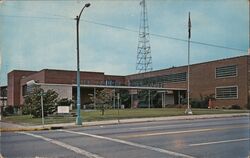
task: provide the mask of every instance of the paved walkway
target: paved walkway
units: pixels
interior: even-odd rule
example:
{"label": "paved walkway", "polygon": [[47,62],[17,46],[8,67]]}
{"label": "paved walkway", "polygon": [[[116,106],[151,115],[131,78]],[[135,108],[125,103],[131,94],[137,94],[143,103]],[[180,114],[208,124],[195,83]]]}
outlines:
{"label": "paved walkway", "polygon": [[247,113],[239,113],[237,114],[223,114],[203,115],[193,115],[177,116],[165,117],[145,118],[124,119],[118,120],[95,121],[91,122],[83,122],[83,125],[79,126],[80,125],[75,125],[75,123],[67,123],[53,124],[43,125],[45,126],[39,125],[32,125],[34,126],[28,125],[22,125],[4,122],[1,121],[0,124],[0,131],[4,132],[5,131],[18,131],[37,130],[43,130],[55,128],[68,128],[92,126],[96,126],[107,125],[116,124],[121,123],[119,124],[132,123],[146,122],[159,121],[163,121],[170,120],[168,121],[175,120],[181,120],[200,119],[218,118],[235,117],[249,116],[249,114]]}

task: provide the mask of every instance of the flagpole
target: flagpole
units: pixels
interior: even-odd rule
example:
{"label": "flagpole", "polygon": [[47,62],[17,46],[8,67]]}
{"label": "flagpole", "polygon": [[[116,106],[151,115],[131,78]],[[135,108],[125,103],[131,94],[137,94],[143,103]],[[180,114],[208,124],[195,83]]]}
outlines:
{"label": "flagpole", "polygon": [[187,108],[185,112],[187,114],[188,114],[192,115],[193,114],[191,109],[190,102],[190,46],[191,30],[191,25],[190,12],[189,12],[188,27],[188,63],[187,78],[187,83],[188,81],[187,85],[188,83],[187,88],[187,102],[188,106],[187,104]]}

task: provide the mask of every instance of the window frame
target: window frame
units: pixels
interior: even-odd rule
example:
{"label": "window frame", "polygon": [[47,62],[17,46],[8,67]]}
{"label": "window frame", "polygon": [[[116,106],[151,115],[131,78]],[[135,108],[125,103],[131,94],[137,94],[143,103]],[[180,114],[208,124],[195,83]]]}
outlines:
{"label": "window frame", "polygon": [[[220,100],[227,100],[238,99],[239,97],[239,89],[238,85],[234,85],[230,86],[223,86],[215,87],[215,99]],[[231,88],[232,87],[236,87],[236,92],[237,96],[236,97],[224,98],[218,98],[217,95],[217,89],[220,88]]]}
{"label": "window frame", "polygon": [[[149,83],[158,84],[174,84],[178,83],[187,82],[187,72],[179,72],[177,73],[173,73],[165,75],[153,77],[146,78],[140,79],[130,80],[130,84],[134,86],[149,86],[148,82]],[[182,77],[179,76],[183,76],[182,75],[184,74],[184,76]],[[177,75],[178,77],[176,77]]]}
{"label": "window frame", "polygon": [[[218,79],[229,78],[233,77],[237,77],[238,75],[238,65],[234,64],[235,65],[231,65],[216,67],[215,70],[215,78]],[[231,76],[225,76],[217,77],[217,69],[220,68],[230,67],[231,66],[235,66],[236,68],[236,74]]]}

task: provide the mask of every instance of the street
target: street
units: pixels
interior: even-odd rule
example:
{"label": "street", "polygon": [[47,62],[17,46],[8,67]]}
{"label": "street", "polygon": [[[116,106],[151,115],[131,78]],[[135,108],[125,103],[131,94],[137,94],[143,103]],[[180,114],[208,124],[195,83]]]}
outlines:
{"label": "street", "polygon": [[10,132],[5,132],[1,133],[1,156],[10,158],[21,157],[25,158],[30,157],[78,157],[107,158],[176,158],[180,157],[187,158],[246,158],[249,154],[249,117],[233,117],[231,118],[221,118],[189,120],[167,121],[162,121],[138,123],[100,126],[95,126],[75,128],[44,131]]}

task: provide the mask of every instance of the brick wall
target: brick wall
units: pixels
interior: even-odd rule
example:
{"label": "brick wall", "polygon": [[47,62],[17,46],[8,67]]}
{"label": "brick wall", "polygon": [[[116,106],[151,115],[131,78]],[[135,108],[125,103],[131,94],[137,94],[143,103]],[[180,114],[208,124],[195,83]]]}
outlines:
{"label": "brick wall", "polygon": [[[248,101],[247,100],[248,96],[247,95],[247,56],[242,57],[234,58],[233,58],[229,60],[226,59],[217,61],[200,64],[192,65],[190,69],[190,94],[191,98],[200,98],[200,96],[207,96],[211,94],[215,94],[215,89],[216,87],[225,86],[234,86],[234,85],[238,86],[238,94],[239,98],[237,99],[216,99],[214,107],[215,106],[221,106],[219,107],[234,105],[239,105],[242,107],[246,107]],[[238,75],[235,77],[219,78],[215,78],[215,71],[216,67],[228,66],[229,65],[237,65],[238,71]]]}
{"label": "brick wall", "polygon": [[[33,80],[37,82],[37,83],[54,84],[67,84],[69,85],[76,84],[76,71],[59,70],[55,70],[45,69],[38,72],[32,73],[29,75],[18,75],[23,77],[19,78],[17,74],[21,74],[21,72],[17,71],[16,70],[15,76],[13,72],[8,75],[10,76],[8,79],[8,84],[10,88],[9,93],[10,98],[9,102],[14,105],[22,105],[24,101],[23,95],[22,92],[23,86],[25,86],[28,81]],[[105,84],[105,80],[114,80],[118,83],[124,84],[124,78],[125,77],[121,76],[103,75],[105,74],[101,72],[81,72],[80,74],[81,84],[91,84],[96,85]],[[63,92],[63,90],[57,87],[52,86],[51,89],[55,88],[55,91],[60,92],[62,96],[61,97],[65,96],[69,96],[69,98],[72,98],[72,85],[70,91],[67,87],[65,92]],[[46,90],[50,87],[46,86],[44,87]],[[11,102],[13,101],[11,100],[15,100],[15,104]]]}
{"label": "brick wall", "polygon": [[[249,56],[242,56],[238,57],[220,60],[190,65],[190,98],[201,99],[201,95],[203,97],[208,96],[215,93],[216,87],[223,86],[231,86],[238,85],[238,99],[218,99],[214,102],[215,106],[223,107],[224,106],[239,105],[245,109],[248,103],[248,97],[250,101],[250,61]],[[126,83],[129,83],[129,80],[139,79],[151,77],[156,76],[160,76],[184,72],[187,72],[187,66],[180,67],[175,67],[167,69],[159,70],[151,72],[139,74],[135,74],[126,76]],[[215,71],[216,67],[228,66],[231,65],[237,65],[238,70],[238,74],[236,77],[220,78],[221,79],[215,78]],[[163,87],[168,88],[187,88],[187,81],[182,82],[170,83],[163,83]]]}
{"label": "brick wall", "polygon": [[[190,65],[190,97],[193,98],[200,99],[200,95],[204,97],[208,95],[215,94],[215,88],[222,86],[230,86],[237,85],[239,93],[238,94],[238,99],[218,99],[214,102],[215,106],[220,106],[220,107],[233,105],[236,104],[241,106],[245,108],[249,102],[250,98],[250,56],[242,56],[238,57],[214,61],[197,64]],[[26,84],[29,80],[34,80],[40,83],[57,84],[76,84],[76,71],[56,70],[51,70],[45,69],[38,72],[32,71],[21,71],[17,70],[13,71],[8,74],[8,105],[20,105],[23,101],[23,97],[21,92],[22,86]],[[130,80],[147,78],[172,74],[187,72],[187,66],[183,66],[179,67],[174,67],[167,69],[159,70],[148,73],[135,74],[126,76],[118,76],[106,75],[101,72],[81,72],[81,84],[105,84],[105,80],[114,80],[118,83],[127,85]],[[216,67],[227,66],[229,65],[237,65],[238,70],[238,74],[236,77],[222,78],[215,78],[215,71]],[[167,88],[187,88],[187,81],[181,81],[183,82],[167,83],[163,83],[163,86]]]}
{"label": "brick wall", "polygon": [[7,100],[7,104],[12,106],[16,105],[19,106],[20,104],[20,93],[21,89],[20,86],[20,82],[22,78],[25,78],[25,76],[28,76],[32,74],[36,73],[36,71],[26,71],[18,70],[14,70],[9,73],[8,74],[8,85]]}
{"label": "brick wall", "polygon": [[250,110],[250,48],[249,50],[248,63],[248,74],[247,72],[248,76],[248,81],[247,79],[248,85],[248,107]]}

